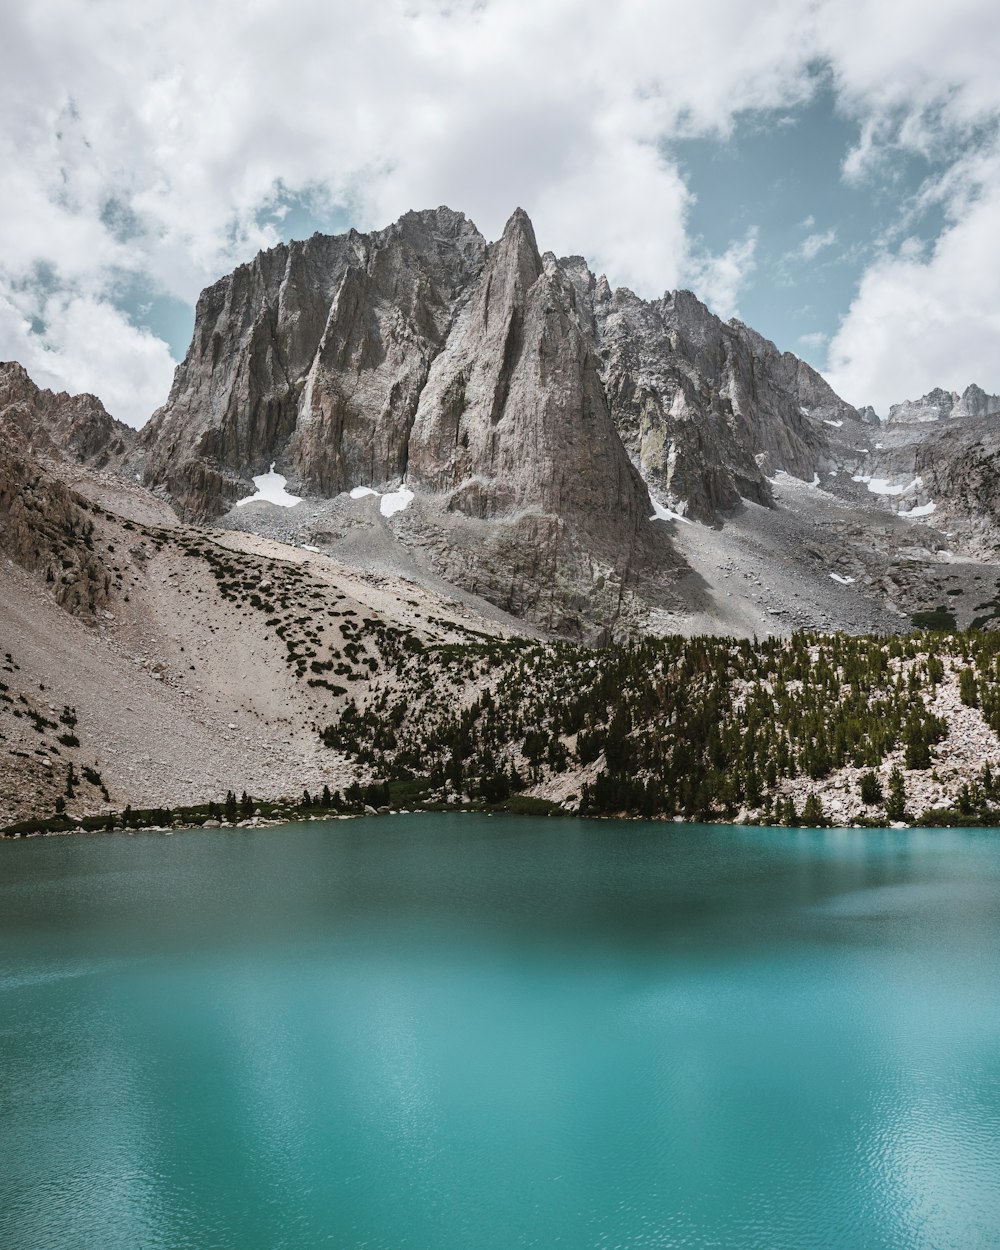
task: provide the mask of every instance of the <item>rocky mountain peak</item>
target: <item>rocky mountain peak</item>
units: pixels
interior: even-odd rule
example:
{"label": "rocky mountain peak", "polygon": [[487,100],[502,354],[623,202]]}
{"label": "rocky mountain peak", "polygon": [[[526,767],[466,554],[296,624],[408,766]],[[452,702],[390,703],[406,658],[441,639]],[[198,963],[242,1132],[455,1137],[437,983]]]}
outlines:
{"label": "rocky mountain peak", "polygon": [[919,424],[956,419],[976,420],[1000,412],[1000,396],[988,394],[975,384],[970,384],[962,394],[936,387],[917,400],[907,400],[891,406],[887,422],[896,425]]}
{"label": "rocky mountain peak", "polygon": [[537,244],[532,224],[526,212],[518,207],[508,220],[500,240],[494,246],[494,253],[490,258],[496,274],[503,275],[503,281],[514,282],[522,293],[528,290],[543,271],[542,259]]}
{"label": "rocky mountain peak", "polygon": [[110,416],[97,396],[85,393],[76,395],[39,388],[19,362],[0,362],[0,421],[9,429],[16,428],[26,441],[39,451],[54,457],[99,468],[118,465],[135,442],[137,432]]}
{"label": "rocky mountain peak", "polygon": [[1000,412],[1000,396],[988,394],[976,384],[970,384],[955,404],[950,415],[957,420],[963,418],[973,420],[988,417]]}
{"label": "rocky mountain peak", "polygon": [[649,301],[593,275],[583,257],[541,254],[529,216],[518,207],[492,244],[462,214],[444,207],[407,214],[380,232],[314,237],[262,254],[202,294],[191,349],[176,375],[169,401],[144,432],[135,466],[189,518],[215,518],[252,491],[250,479],[274,462],[294,493],[312,500],[341,498],[354,489],[415,492],[412,507],[390,526],[393,538],[441,574],[512,611],[569,634],[609,628],[647,577],[663,588],[682,567],[670,537],[669,512],[717,524],[743,501],[774,507],[773,475],[780,470],[809,484],[864,440],[865,418],[838,397],[817,372],[739,321],[723,322],[690,291],[674,291]]}
{"label": "rocky mountain peak", "polygon": [[948,419],[952,414],[955,405],[959,398],[958,393],[935,388],[917,400],[905,400],[890,407],[886,424],[920,424]]}

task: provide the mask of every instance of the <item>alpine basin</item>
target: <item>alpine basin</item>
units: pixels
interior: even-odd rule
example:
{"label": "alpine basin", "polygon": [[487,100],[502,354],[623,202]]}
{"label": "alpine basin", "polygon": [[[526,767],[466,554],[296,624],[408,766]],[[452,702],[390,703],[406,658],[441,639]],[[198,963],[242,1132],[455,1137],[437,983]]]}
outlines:
{"label": "alpine basin", "polygon": [[418,815],[269,829],[41,839],[0,844],[0,1245],[11,1250],[297,1250],[319,1246],[431,1250],[507,1250],[511,1247],[675,1247],[777,1250],[994,1250],[1000,1239],[1000,838],[992,831],[803,831]]}

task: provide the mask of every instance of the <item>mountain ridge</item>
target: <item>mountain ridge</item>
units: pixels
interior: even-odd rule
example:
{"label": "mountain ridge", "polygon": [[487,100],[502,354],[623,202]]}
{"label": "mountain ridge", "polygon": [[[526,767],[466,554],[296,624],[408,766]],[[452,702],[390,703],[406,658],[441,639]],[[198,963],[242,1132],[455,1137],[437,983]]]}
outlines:
{"label": "mountain ridge", "polygon": [[687,291],[648,302],[593,275],[583,258],[540,253],[528,214],[516,209],[499,240],[488,244],[465,215],[441,208],[407,214],[382,231],[323,236],[270,249],[205,291],[199,301],[191,348],[176,373],[170,397],[140,434],[131,463],[150,487],[171,500],[185,519],[213,521],[249,492],[249,480],[273,463],[298,496],[330,499],[361,488],[383,492],[405,485],[417,501],[393,526],[396,541],[435,572],[546,628],[580,638],[611,636],[666,606],[679,614],[699,600],[699,582],[659,517],[673,512],[714,525],[745,501],[773,507],[773,474],[779,470],[810,482],[830,456],[829,426],[866,424],[813,369],[738,322],[724,323]]}

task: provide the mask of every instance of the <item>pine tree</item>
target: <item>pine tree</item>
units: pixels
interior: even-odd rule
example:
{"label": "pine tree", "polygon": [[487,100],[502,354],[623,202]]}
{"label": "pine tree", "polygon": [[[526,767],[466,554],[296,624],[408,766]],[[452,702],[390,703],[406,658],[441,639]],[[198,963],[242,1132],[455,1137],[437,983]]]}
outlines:
{"label": "pine tree", "polygon": [[862,802],[866,805],[870,806],[881,802],[883,798],[883,791],[877,776],[873,771],[869,770],[860,777],[860,793]]}
{"label": "pine tree", "polygon": [[236,823],[238,816],[237,801],[234,792],[227,790],[224,807],[225,820],[230,823]]}
{"label": "pine tree", "polygon": [[802,823],[808,827],[822,827],[828,824],[822,803],[818,796],[811,791],[805,802],[802,814]]}
{"label": "pine tree", "polygon": [[968,816],[972,814],[975,806],[971,792],[967,783],[963,783],[959,791],[957,798],[957,803],[958,811],[963,815]]}
{"label": "pine tree", "polygon": [[894,767],[889,778],[889,794],[886,806],[886,814],[889,821],[894,822],[900,822],[906,820],[906,800],[904,778],[898,767]]}

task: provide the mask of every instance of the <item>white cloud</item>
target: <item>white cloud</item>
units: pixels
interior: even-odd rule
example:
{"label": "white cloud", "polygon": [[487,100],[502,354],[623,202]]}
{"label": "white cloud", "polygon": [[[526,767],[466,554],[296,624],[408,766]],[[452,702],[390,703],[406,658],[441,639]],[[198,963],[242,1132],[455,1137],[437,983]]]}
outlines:
{"label": "white cloud", "polygon": [[828,377],[834,388],[853,404],[870,403],[884,416],[890,404],[922,395],[936,386],[962,391],[973,380],[993,391],[1000,383],[996,349],[1000,336],[1000,267],[997,263],[997,223],[1000,219],[1000,166],[995,179],[928,250],[915,244],[882,257],[865,272],[859,291],[830,346]]}
{"label": "white cloud", "polygon": [[17,359],[26,367],[37,384],[59,391],[96,393],[112,415],[133,426],[140,426],[167,395],[174,368],[167,345],[147,332],[138,330],[113,306],[83,297],[50,296],[44,303],[45,331],[32,334],[31,323],[15,305],[0,295],[0,359]]}
{"label": "white cloud", "polygon": [[798,341],[805,348],[811,350],[817,350],[827,343],[829,336],[824,332],[818,331],[803,334],[799,336]]}
{"label": "white cloud", "polygon": [[[691,196],[666,144],[678,136],[729,134],[740,112],[776,110],[777,125],[816,89],[816,64],[829,63],[841,108],[858,121],[859,141],[844,174],[862,180],[889,147],[939,152],[949,133],[986,122],[1000,110],[1000,77],[994,70],[998,20],[993,0],[956,0],[946,8],[891,0],[777,0],[749,8],[732,0],[624,0],[613,7],[595,0],[392,0],[360,6],[347,0],[221,0],[209,5],[193,0],[110,0],[83,6],[71,0],[36,0],[6,12],[0,51],[0,166],[5,170],[0,199],[0,294],[15,311],[4,320],[4,342],[69,388],[91,387],[137,422],[166,396],[165,350],[113,309],[115,274],[141,274],[153,287],[190,302],[205,284],[276,240],[277,190],[313,194],[344,209],[360,229],[383,225],[409,208],[447,203],[466,212],[493,238],[517,203],[533,215],[541,247],[584,254],[613,281],[649,294],[688,283],[723,313],[732,312],[755,263],[753,231],[712,257],[688,236]],[[945,283],[936,255],[883,257],[869,273],[837,342],[838,368],[851,385],[877,385],[863,334],[876,304],[890,316],[889,291],[914,303],[945,286],[957,327],[989,293],[980,274],[968,289]],[[938,245],[942,257],[978,231],[976,202],[947,193],[955,240]],[[806,260],[828,246],[827,232],[814,232],[801,245]],[[941,313],[934,332],[952,338],[950,314]],[[29,329],[32,315],[47,324],[44,340]],[[990,243],[982,267],[1000,270]],[[87,337],[98,324],[107,338]]]}
{"label": "white cloud", "polygon": [[724,318],[738,316],[738,300],[741,292],[747,284],[755,268],[755,255],[757,243],[757,230],[751,226],[743,240],[733,242],[722,254],[701,259],[693,258],[689,263],[689,275],[695,291],[716,314]]}
{"label": "white cloud", "polygon": [[836,228],[831,228],[822,232],[815,232],[809,235],[792,251],[785,256],[789,260],[812,261],[822,251],[830,247],[836,242],[837,236]]}

